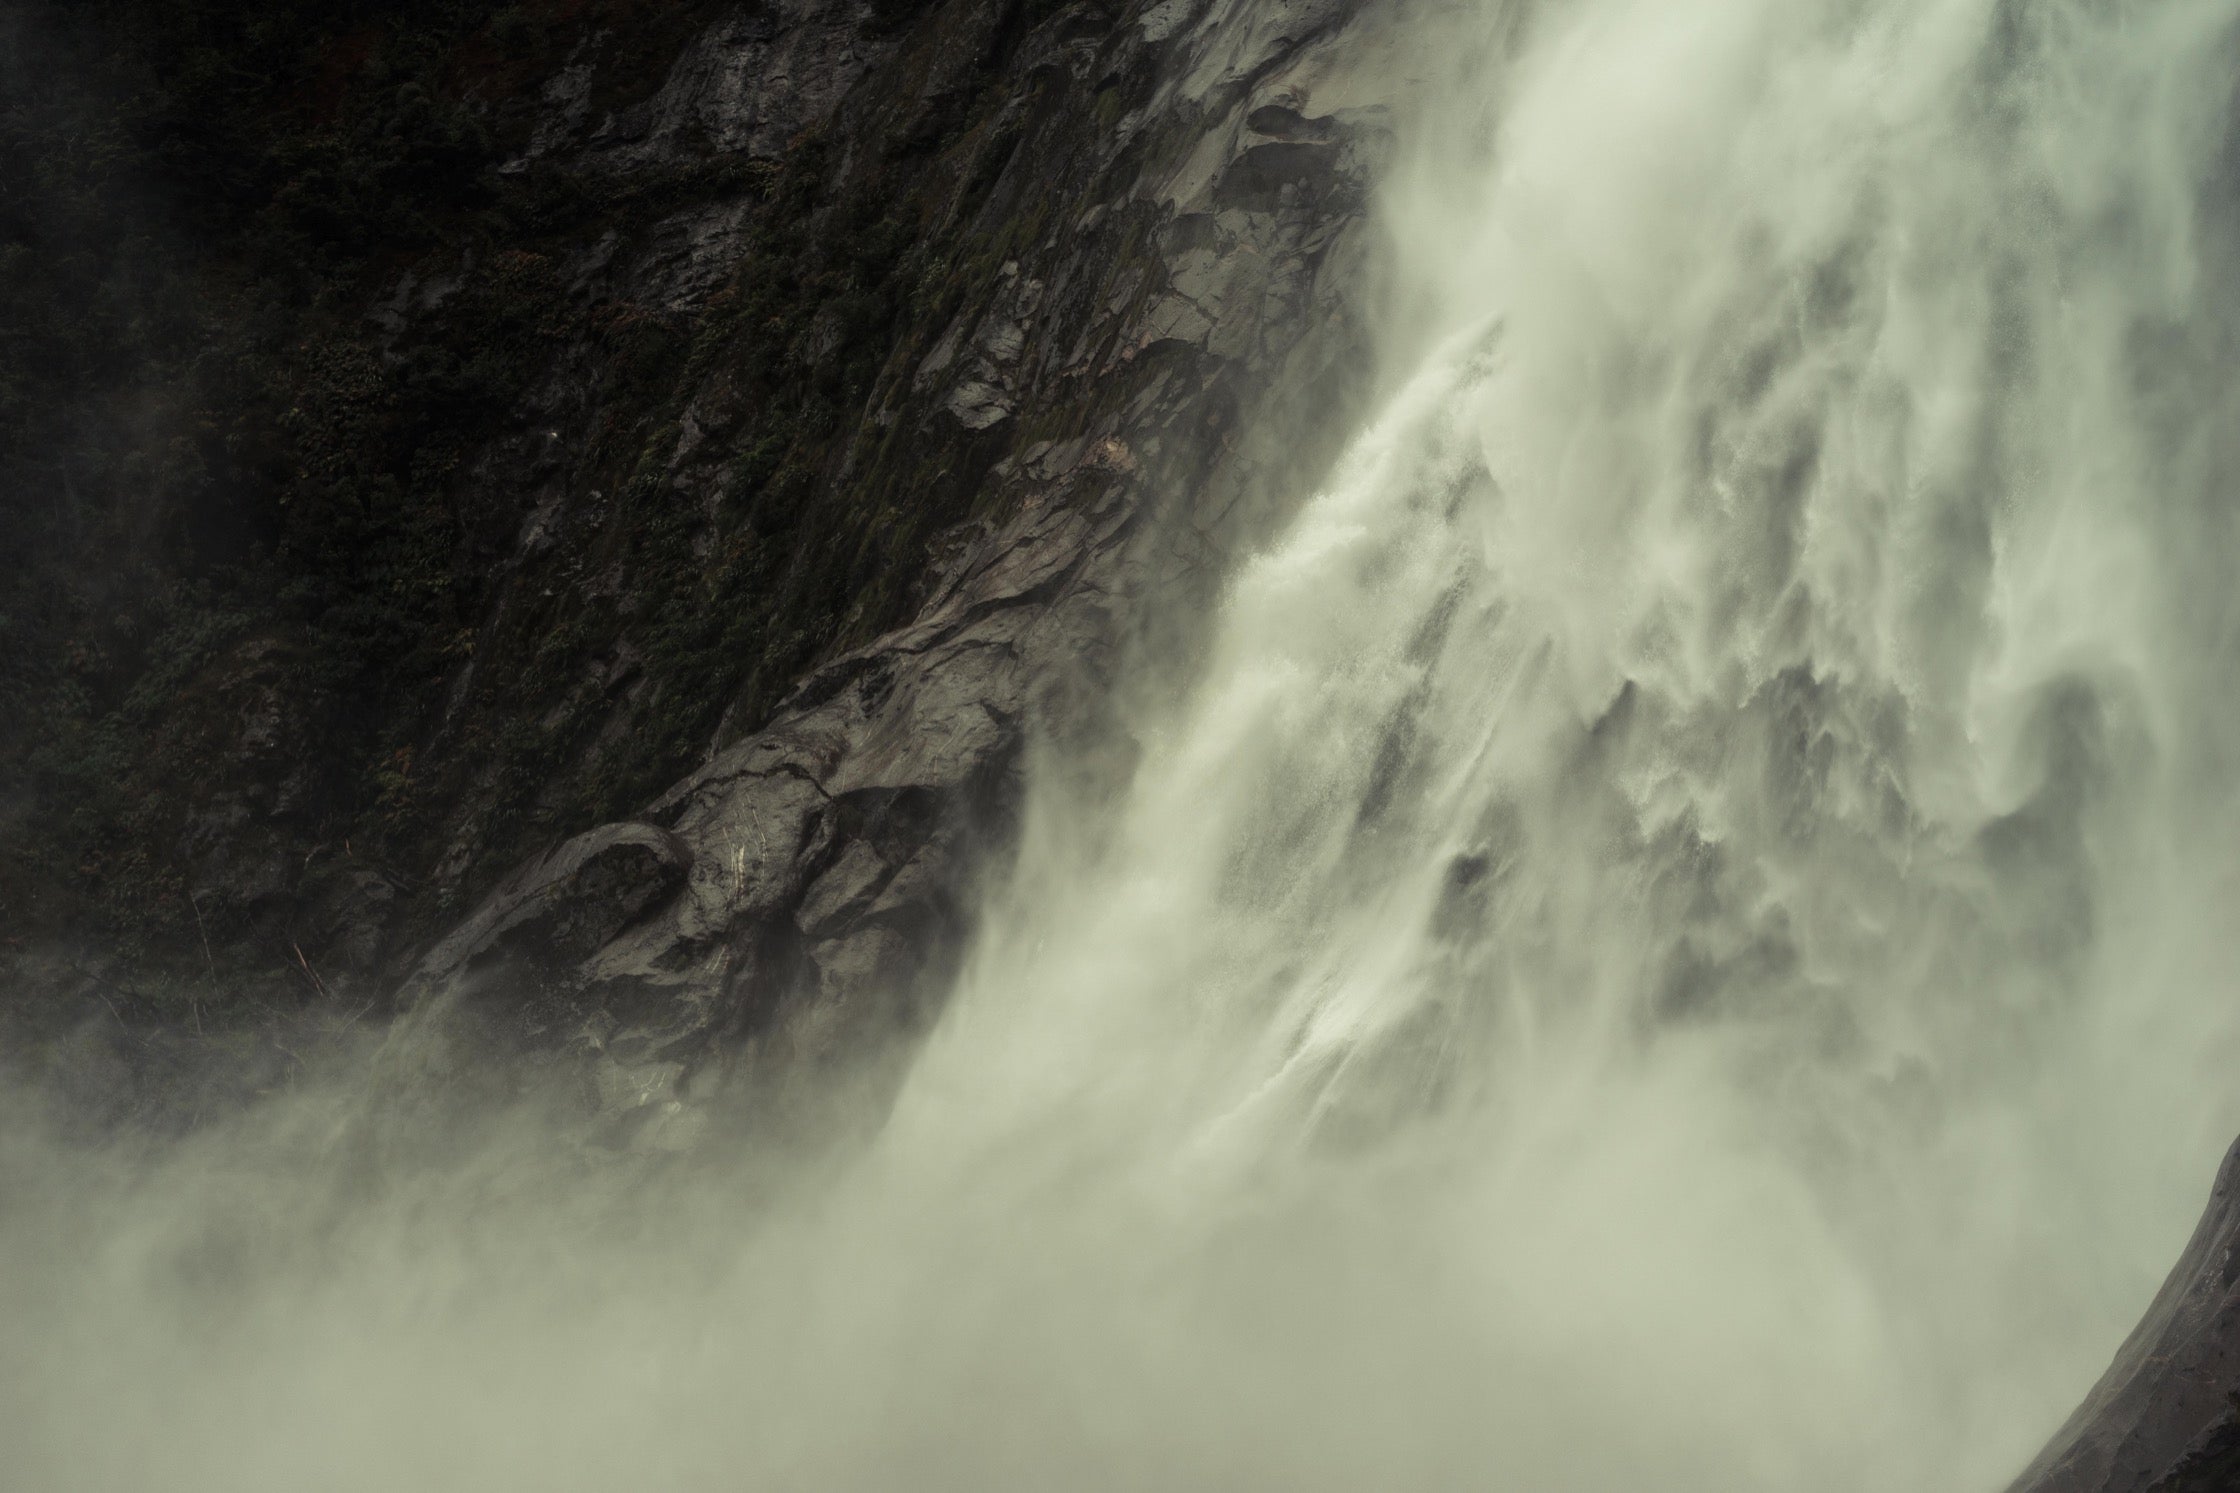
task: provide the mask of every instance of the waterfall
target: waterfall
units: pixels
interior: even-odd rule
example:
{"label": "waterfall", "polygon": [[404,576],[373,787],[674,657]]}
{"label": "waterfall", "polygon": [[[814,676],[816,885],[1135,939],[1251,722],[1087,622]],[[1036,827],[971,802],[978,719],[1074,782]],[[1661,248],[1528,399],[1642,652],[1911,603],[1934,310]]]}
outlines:
{"label": "waterfall", "polygon": [[[57,1486],[978,1489],[1995,1490],[2091,1383],[2185,1238],[2216,1156],[2240,1124],[2240,968],[2229,922],[2240,891],[2240,606],[2232,95],[2240,64],[2234,0],[1553,0],[1420,14],[1425,97],[1384,202],[1399,285],[1386,398],[1278,538],[1238,565],[1187,681],[1137,719],[1130,781],[1092,802],[1062,772],[1032,776],[1017,861],[882,1129],[835,1172],[714,1189],[699,1171],[638,1183],[626,1221],[581,1226],[576,1204],[623,1186],[500,1126],[480,1161],[353,1214],[312,1183],[252,1179],[257,1153],[232,1142],[7,1242],[22,1265],[0,1296],[28,1326],[0,1356],[1,1424]],[[178,1264],[176,1221],[244,1215],[301,1235],[254,1280]]]}
{"label": "waterfall", "polygon": [[1250,1437],[1316,1446],[1285,1486],[1996,1488],[2099,1367],[2176,1249],[2235,1117],[2229,903],[2234,873],[2229,356],[2231,5],[1608,3],[1459,21],[1457,107],[1392,206],[1402,257],[1438,335],[1288,533],[1235,577],[1187,705],[1152,723],[1126,800],[1094,831],[1055,805],[1032,823],[1021,871],[886,1137],[894,1154],[1030,1169],[1016,1217],[1071,1189],[1133,1196],[1121,1234],[1167,1229],[1193,1269],[1240,1232],[1282,1239],[1278,1283],[1227,1281],[1256,1305],[1201,1304],[1153,1359],[1235,1353],[1197,1392],[1251,1402],[1236,1377],[1292,1387]]}

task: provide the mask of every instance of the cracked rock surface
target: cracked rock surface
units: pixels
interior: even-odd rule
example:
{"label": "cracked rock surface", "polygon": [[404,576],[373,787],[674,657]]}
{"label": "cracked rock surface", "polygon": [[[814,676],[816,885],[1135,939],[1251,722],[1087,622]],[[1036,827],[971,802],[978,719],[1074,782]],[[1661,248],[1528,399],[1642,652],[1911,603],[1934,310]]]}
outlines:
{"label": "cracked rock surface", "polygon": [[[769,719],[621,821],[591,829],[520,867],[416,963],[405,990],[420,1011],[497,1014],[520,1041],[587,1062],[603,1110],[676,1112],[719,1083],[781,1091],[926,1025],[969,929],[972,887],[1001,857],[1030,734],[1080,735],[1145,609],[1202,602],[1213,559],[1263,528],[1328,453],[1280,448],[1253,434],[1252,410],[1333,408],[1359,396],[1366,197],[1386,145],[1385,115],[1345,82],[1351,5],[1186,7],[1165,0],[1108,19],[1079,7],[1046,24],[1021,47],[1020,70],[1062,81],[1011,169],[1028,171],[1042,232],[1009,255],[867,411],[866,435],[944,423],[982,454],[981,516],[945,537],[908,623],[816,666]],[[591,121],[557,79],[538,152],[575,150],[619,168],[692,133],[758,150],[807,109],[849,109],[844,84],[885,46],[851,9],[789,10],[782,22],[724,19],[689,49],[664,90],[627,120]],[[687,422],[677,458],[680,488],[729,459],[710,422]],[[905,108],[940,98],[938,56]],[[676,259],[721,253],[720,228]]]}

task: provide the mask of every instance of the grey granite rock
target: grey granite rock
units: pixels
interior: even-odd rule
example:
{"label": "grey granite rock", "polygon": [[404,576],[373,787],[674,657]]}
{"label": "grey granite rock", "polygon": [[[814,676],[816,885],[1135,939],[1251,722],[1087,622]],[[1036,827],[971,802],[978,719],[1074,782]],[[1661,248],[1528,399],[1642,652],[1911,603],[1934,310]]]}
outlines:
{"label": "grey granite rock", "polygon": [[796,135],[829,119],[853,87],[893,46],[873,30],[871,8],[855,0],[787,0],[779,5],[740,7],[711,26],[683,53],[656,95],[621,113],[595,117],[589,103],[597,66],[594,56],[572,64],[546,84],[546,111],[523,156],[506,169],[515,170],[548,156],[574,153],[599,170],[622,173],[673,163],[680,154],[701,152],[776,157]]}
{"label": "grey granite rock", "polygon": [[[1079,102],[1012,165],[1035,175],[1011,211],[1034,209],[1054,226],[999,265],[988,286],[888,387],[863,439],[941,419],[994,446],[978,519],[941,540],[914,620],[813,670],[771,720],[654,799],[635,822],[595,830],[521,869],[421,962],[411,988],[423,1005],[518,1011],[522,1039],[583,1054],[605,1109],[687,1110],[711,1073],[780,1088],[924,1029],[968,931],[974,884],[1001,860],[1030,735],[1083,736],[1120,653],[1167,614],[1204,604],[1223,554],[1261,532],[1327,453],[1294,438],[1320,401],[1355,397],[1362,379],[1363,204],[1384,149],[1383,114],[1371,107],[1318,115],[1315,91],[1342,69],[1349,4],[1143,8],[1119,26],[1077,6],[1021,46],[1019,68],[1066,77]],[[618,168],[689,139],[755,152],[781,120],[860,105],[833,90],[884,42],[838,39],[854,10],[814,7],[769,20],[725,19],[689,50],[661,94],[626,122],[579,118],[559,82],[541,151],[581,150]],[[723,461],[721,389],[695,396],[678,445],[675,481],[690,491]],[[881,106],[903,120],[936,103],[977,33],[963,24]],[[1124,80],[1139,103],[1108,129],[1095,125],[1097,100]],[[782,78],[754,70],[782,44],[822,62]],[[686,248],[655,279],[678,295],[701,279]],[[720,258],[723,228],[714,221],[673,235]],[[628,256],[611,250],[580,273],[612,276]],[[1254,423],[1250,408],[1289,408],[1294,421]],[[609,864],[611,909],[587,902]]]}

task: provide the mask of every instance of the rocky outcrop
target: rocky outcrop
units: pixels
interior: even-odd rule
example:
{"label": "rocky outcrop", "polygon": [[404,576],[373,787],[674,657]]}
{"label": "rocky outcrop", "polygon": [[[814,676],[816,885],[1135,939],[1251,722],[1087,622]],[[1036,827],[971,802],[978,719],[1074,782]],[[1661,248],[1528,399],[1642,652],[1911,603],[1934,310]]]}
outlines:
{"label": "rocky outcrop", "polygon": [[[801,131],[827,122],[867,71],[895,50],[897,38],[877,32],[873,7],[850,0],[783,0],[777,5],[738,8],[702,33],[677,60],[657,94],[620,111],[595,111],[591,105],[599,68],[595,55],[574,60],[544,86],[546,108],[523,153],[501,169],[520,172],[534,159],[577,152],[594,168],[619,173],[670,166],[682,155],[701,153],[779,157]],[[581,51],[595,54],[599,37],[586,37]]]}
{"label": "rocky outcrop", "polygon": [[[282,1064],[312,1006],[368,1026],[407,1010],[586,1068],[602,1109],[657,1107],[717,1086],[782,1089],[925,1026],[963,942],[980,881],[1000,863],[1031,741],[1097,761],[1111,681],[1127,651],[1184,638],[1231,555],[1311,483],[1364,389],[1365,207],[1390,131],[1373,61],[1381,0],[778,0],[596,0],[388,30],[389,52],[315,17],[283,29],[336,85],[329,114],[245,93],[207,166],[248,195],[209,248],[220,280],[328,243],[316,294],[276,293],[263,321],[193,367],[239,370],[173,451],[223,465],[194,487],[196,533],[236,536],[181,560],[158,617],[122,619],[40,696],[56,724],[0,743],[0,857],[0,979],[42,995],[3,1013],[35,1058],[83,1017],[121,1052],[264,1032]],[[267,123],[287,137],[247,171],[232,153]]]}
{"label": "rocky outcrop", "polygon": [[2235,1142],[2218,1172],[2204,1217],[2164,1285],[2097,1386],[2008,1493],[2226,1493],[2240,1486],[2240,1142]]}
{"label": "rocky outcrop", "polygon": [[[406,991],[420,1011],[501,1015],[518,1041],[583,1056],[602,1109],[674,1114],[717,1088],[796,1089],[926,1024],[967,930],[974,886],[1003,846],[1031,736],[1093,737],[1105,683],[1144,619],[1203,602],[1219,559],[1310,479],[1362,375],[1363,206],[1386,139],[1383,112],[1343,89],[1351,7],[1192,7],[1166,0],[1117,15],[1077,5],[1045,21],[1018,47],[1008,128],[1020,132],[984,211],[1031,224],[922,345],[899,347],[839,461],[839,483],[871,486],[901,433],[974,468],[976,519],[942,536],[912,621],[814,667],[764,726],[724,747],[627,821],[593,830],[520,868],[416,965]],[[765,120],[858,105],[897,121],[946,106],[942,47],[897,74],[901,52],[871,33],[842,42],[830,10],[783,23],[720,21],[634,119],[595,126],[571,109],[565,77],[551,95],[562,113],[537,150],[579,149],[614,163],[685,137],[765,147]],[[680,492],[720,491],[739,458],[720,380],[692,397],[670,472]],[[765,71],[792,43],[786,24],[817,31],[796,49],[862,70],[848,99]],[[605,910],[593,917],[586,878],[628,850]]]}

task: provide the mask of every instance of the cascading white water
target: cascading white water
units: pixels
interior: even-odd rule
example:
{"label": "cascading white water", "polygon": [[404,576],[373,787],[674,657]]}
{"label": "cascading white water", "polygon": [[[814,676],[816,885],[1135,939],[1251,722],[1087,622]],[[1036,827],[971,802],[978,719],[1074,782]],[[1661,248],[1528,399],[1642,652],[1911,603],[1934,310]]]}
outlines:
{"label": "cascading white water", "polygon": [[[2086,1381],[2169,1258],[2236,1116],[2232,1058],[2231,518],[2217,426],[2231,405],[2219,256],[2234,13],[2230,5],[1617,3],[1545,8],[1503,84],[1488,166],[1427,168],[1398,217],[1427,293],[1450,331],[1279,545],[1239,576],[1192,706],[1158,732],[1108,845],[1048,825],[889,1137],[1038,1135],[1056,1170],[1093,1151],[1200,1228],[1209,1209],[1360,1209],[1335,1257],[1352,1281],[1392,1269],[1415,1309],[1444,1317],[1427,1356],[1374,1313],[1304,1353],[1393,1352],[1384,1380],[1346,1388],[1449,1447],[1421,1454],[1427,1486],[1470,1466],[1514,1487],[1991,1487]],[[1430,1381],[1474,1404],[1467,1430],[1409,1402]]]}
{"label": "cascading white water", "polygon": [[2230,105],[2240,66],[2234,0],[1580,0],[1428,20],[1460,67],[1387,207],[1421,322],[1408,376],[1284,537],[1237,575],[1185,704],[1143,727],[1142,763],[1116,805],[1033,796],[1022,851],[947,1013],[870,1150],[771,1214],[693,1192],[642,1235],[570,1235],[559,1162],[458,1225],[454,1179],[316,1234],[257,1282],[218,1282],[222,1324],[149,1272],[190,1214],[274,1198],[234,1151],[134,1184],[18,1246],[17,1346],[0,1347],[1,1423],[44,1485],[208,1487],[1386,1488],[1544,1490],[1991,1490],[2003,1484],[2087,1386],[2170,1263],[2233,1129],[2240,845],[2234,522]]}

